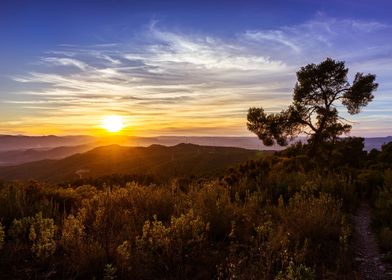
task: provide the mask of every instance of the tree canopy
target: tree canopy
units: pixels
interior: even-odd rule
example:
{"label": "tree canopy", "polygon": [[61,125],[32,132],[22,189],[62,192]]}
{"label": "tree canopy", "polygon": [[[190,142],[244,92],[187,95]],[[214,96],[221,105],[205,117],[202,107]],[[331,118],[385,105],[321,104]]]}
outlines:
{"label": "tree canopy", "polygon": [[351,115],[357,114],[374,98],[373,93],[379,85],[375,82],[376,76],[372,74],[357,73],[351,85],[347,80],[348,69],[343,61],[336,61],[328,57],[326,60],[318,64],[309,64],[301,68],[297,73],[297,80],[294,90],[292,103],[287,109],[277,113],[267,114],[262,107],[258,108],[250,108],[247,117],[247,126],[249,130],[256,134],[265,145],[270,146],[276,143],[282,146],[287,145],[288,141],[302,133],[310,135],[309,142],[315,145],[328,141],[334,140],[339,136],[352,130],[349,122],[340,116],[337,107],[339,105],[343,105]]}

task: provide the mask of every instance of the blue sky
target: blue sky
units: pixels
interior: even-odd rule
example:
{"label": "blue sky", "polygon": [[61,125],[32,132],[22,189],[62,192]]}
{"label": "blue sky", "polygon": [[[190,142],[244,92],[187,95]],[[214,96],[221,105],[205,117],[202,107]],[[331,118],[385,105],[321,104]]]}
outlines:
{"label": "blue sky", "polygon": [[289,105],[295,80],[295,73],[300,66],[330,57],[345,61],[350,70],[350,78],[357,71],[375,73],[380,84],[374,100],[361,114],[347,117],[354,122],[352,135],[379,136],[392,135],[392,25],[390,1],[135,1],[13,1],[1,0],[0,5],[0,133],[49,134],[93,134],[99,132],[101,119],[106,115],[119,115],[123,117],[128,135],[251,135],[246,130],[246,111],[251,106],[262,106],[269,112],[279,111]]}

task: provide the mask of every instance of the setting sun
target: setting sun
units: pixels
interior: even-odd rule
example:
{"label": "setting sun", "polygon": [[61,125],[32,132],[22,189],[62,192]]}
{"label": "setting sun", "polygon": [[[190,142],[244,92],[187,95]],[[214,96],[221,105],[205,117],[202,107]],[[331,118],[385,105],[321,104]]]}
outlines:
{"label": "setting sun", "polygon": [[113,132],[117,132],[121,130],[124,126],[124,123],[122,117],[118,116],[107,116],[103,118],[102,125],[106,130],[113,133]]}

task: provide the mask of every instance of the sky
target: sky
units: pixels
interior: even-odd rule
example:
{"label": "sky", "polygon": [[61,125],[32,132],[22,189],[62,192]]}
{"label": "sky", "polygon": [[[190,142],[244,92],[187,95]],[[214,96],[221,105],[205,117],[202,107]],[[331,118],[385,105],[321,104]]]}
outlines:
{"label": "sky", "polygon": [[246,127],[246,115],[249,107],[262,107],[268,112],[278,112],[290,105],[298,68],[309,63],[319,63],[328,57],[344,61],[349,69],[349,81],[358,72],[376,74],[379,87],[372,102],[358,115],[350,116],[341,108],[342,115],[353,123],[352,136],[392,136],[392,32],[391,1],[336,0],[214,1],[134,1],[128,0],[80,1],[0,0],[0,134],[59,135],[102,134],[101,121],[106,116],[122,116],[125,127],[122,133],[129,135],[147,136],[168,135],[251,136]]}

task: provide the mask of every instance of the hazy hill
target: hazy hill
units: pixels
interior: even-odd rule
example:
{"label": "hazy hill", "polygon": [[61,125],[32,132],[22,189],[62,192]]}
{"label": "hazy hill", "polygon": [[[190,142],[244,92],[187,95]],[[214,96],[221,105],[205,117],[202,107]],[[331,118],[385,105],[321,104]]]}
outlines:
{"label": "hazy hill", "polygon": [[35,136],[13,135],[0,135],[0,151],[22,150],[30,149],[51,148],[65,146],[70,146],[83,145],[92,142],[96,138],[89,136],[56,136],[52,135],[46,136]]}
{"label": "hazy hill", "polygon": [[[268,147],[263,145],[261,141],[256,136],[250,137],[227,137],[223,136],[219,137],[211,136],[200,137],[192,136],[188,137],[184,136],[169,136],[147,137],[123,136],[100,137],[84,136],[34,136],[12,135],[0,135],[0,151],[36,149],[50,149],[55,147],[70,146],[90,145],[95,147],[112,144],[118,144],[126,146],[142,146],[146,147],[155,144],[169,146],[185,143],[207,146],[239,147],[241,148],[259,150],[280,150],[284,148],[276,145]],[[392,136],[386,137],[375,137],[365,138],[365,150],[370,150],[374,148],[380,149],[383,144],[392,141]],[[306,142],[306,139],[299,137],[294,141],[299,141]],[[0,162],[3,161],[0,154]]]}
{"label": "hazy hill", "polygon": [[365,150],[370,151],[371,149],[375,149],[380,150],[382,145],[387,143],[392,142],[392,136],[389,136],[385,137],[381,137],[365,138]]}
{"label": "hazy hill", "polygon": [[170,176],[193,175],[208,174],[245,161],[250,159],[254,159],[260,156],[262,152],[253,150],[248,150],[240,148],[222,147],[201,146],[190,144],[180,144],[178,145],[169,147],[157,145],[153,145],[149,147],[127,147],[114,145],[99,147],[84,153],[76,154],[60,160],[45,160],[0,168],[0,178],[7,179],[18,179],[22,180],[33,179],[55,182],[83,177],[96,177],[115,173],[126,174],[157,174],[161,176]]}
{"label": "hazy hill", "polygon": [[78,153],[85,152],[93,148],[91,145],[80,145],[78,146],[65,146],[47,149],[47,148],[36,149],[18,150],[4,151],[0,151],[0,166],[5,166],[14,165],[46,159],[60,159]]}

